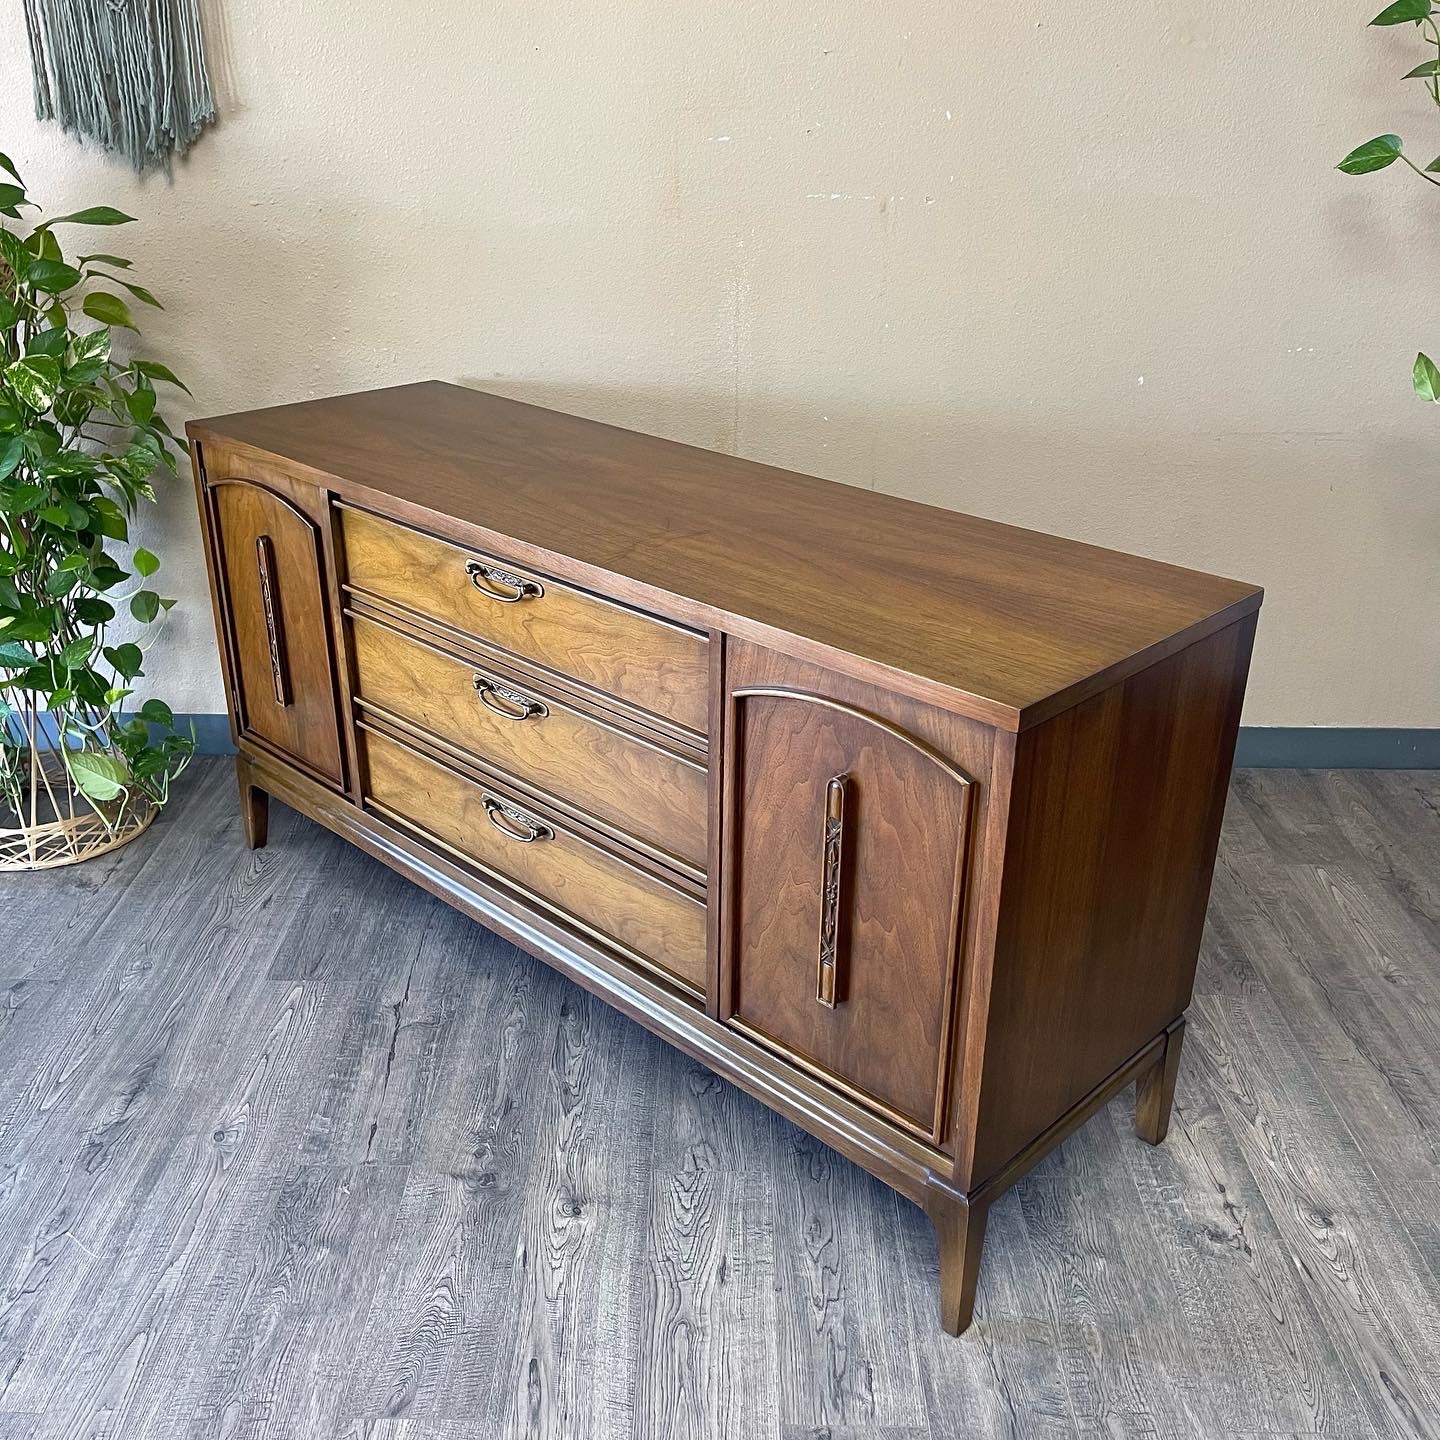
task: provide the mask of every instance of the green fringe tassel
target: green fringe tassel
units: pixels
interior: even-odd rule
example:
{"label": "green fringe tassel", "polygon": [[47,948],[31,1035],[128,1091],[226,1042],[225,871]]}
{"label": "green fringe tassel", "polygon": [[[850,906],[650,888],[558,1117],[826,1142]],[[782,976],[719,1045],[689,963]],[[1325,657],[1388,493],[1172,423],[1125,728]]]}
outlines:
{"label": "green fringe tassel", "polygon": [[156,166],[168,170],[174,154],[184,154],[217,115],[206,65],[197,0],[23,0],[33,66],[35,110],[39,119],[58,121],[67,132],[125,156],[139,173]]}

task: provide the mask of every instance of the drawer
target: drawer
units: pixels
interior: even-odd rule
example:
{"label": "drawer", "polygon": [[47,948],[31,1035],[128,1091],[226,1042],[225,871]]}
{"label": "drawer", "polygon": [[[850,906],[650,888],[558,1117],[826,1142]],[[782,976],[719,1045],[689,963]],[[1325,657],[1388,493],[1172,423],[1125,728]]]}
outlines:
{"label": "drawer", "polygon": [[707,639],[694,631],[651,617],[568,586],[353,509],[343,508],[340,513],[348,580],[352,589],[377,595],[702,734],[707,732],[709,670]]}
{"label": "drawer", "polygon": [[461,775],[388,736],[363,728],[360,735],[367,773],[367,798],[560,914],[576,926],[697,993],[705,990],[706,914],[705,904],[626,862],[555,820]]}
{"label": "drawer", "polygon": [[570,707],[551,691],[505,679],[375,620],[351,614],[355,686],[358,698],[422,729],[574,807],[591,814],[670,857],[676,857],[703,872],[706,863],[707,775],[704,767]]}

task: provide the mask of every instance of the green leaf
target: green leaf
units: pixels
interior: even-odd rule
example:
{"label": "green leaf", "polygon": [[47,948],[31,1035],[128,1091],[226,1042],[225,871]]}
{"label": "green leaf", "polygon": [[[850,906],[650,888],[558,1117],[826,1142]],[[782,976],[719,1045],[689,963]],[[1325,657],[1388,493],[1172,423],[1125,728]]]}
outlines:
{"label": "green leaf", "polygon": [[136,550],[133,557],[133,562],[136,572],[143,578],[147,578],[157,572],[160,567],[160,561],[153,553],[142,547]]}
{"label": "green leaf", "polygon": [[[95,509],[91,523],[98,534],[122,542],[128,541],[128,523],[123,513],[117,511],[112,513]],[[124,578],[123,571],[119,578]]]}
{"label": "green leaf", "polygon": [[16,182],[23,185],[23,181],[16,168],[13,163],[7,155],[0,153],[0,169],[4,170],[12,176]]}
{"label": "green leaf", "polygon": [[83,570],[89,562],[89,556],[83,551],[72,551],[61,559],[55,567],[57,571],[65,572]]}
{"label": "green leaf", "polygon": [[31,203],[27,201],[25,191],[22,186],[5,183],[0,183],[0,211],[5,211],[13,215],[20,206]]}
{"label": "green leaf", "polygon": [[83,277],[80,271],[72,266],[55,260],[42,258],[34,262],[27,277],[27,281],[33,288],[52,294],[59,294],[79,284]]}
{"label": "green leaf", "polygon": [[86,296],[82,304],[82,310],[86,315],[107,325],[125,327],[133,330],[137,328],[125,302],[118,297],[107,292],[95,292]]}
{"label": "green leaf", "polygon": [[108,359],[111,351],[112,333],[108,327],[102,326],[96,330],[73,336],[71,346],[71,354],[75,362]]}
{"label": "green leaf", "polygon": [[[5,493],[0,491],[0,511],[11,514],[21,514],[26,512],[47,493],[45,487],[37,485],[24,485]],[[21,439],[23,444],[25,439],[22,435]]]}
{"label": "green leaf", "polygon": [[161,380],[174,385],[183,390],[187,394],[191,393],[186,385],[166,366],[158,362],[143,360],[137,360],[132,363],[132,369],[152,380]]}
{"label": "green leaf", "polygon": [[1386,134],[1375,138],[1358,147],[1345,157],[1336,167],[1344,173],[1356,175],[1368,173],[1387,167],[1399,158],[1404,144],[1398,135]]}
{"label": "green leaf", "polygon": [[63,255],[58,241],[52,232],[43,225],[34,231],[25,242],[26,247],[35,258],[41,258],[57,261],[63,260]]}
{"label": "green leaf", "polygon": [[156,308],[164,308],[151,292],[143,286],[115,277],[115,281],[142,302]]}
{"label": "green leaf", "polygon": [[80,264],[101,263],[116,268],[127,269],[131,268],[133,262],[123,257],[100,253],[81,255],[79,259]]}
{"label": "green leaf", "polygon": [[24,452],[24,442],[21,436],[13,436],[0,444],[0,479],[6,478],[15,471]]}
{"label": "green leaf", "polygon": [[0,642],[0,667],[15,669],[28,668],[35,658],[31,653],[18,643],[9,640]]}
{"label": "green leaf", "polygon": [[174,725],[174,717],[170,707],[160,700],[151,698],[145,702],[138,713],[140,718],[151,724],[159,725],[168,728]]}
{"label": "green leaf", "polygon": [[1428,17],[1432,10],[1431,0],[1396,0],[1369,23],[1374,26],[1387,26],[1410,22],[1418,22]]}
{"label": "green leaf", "polygon": [[20,238],[4,227],[0,227],[0,257],[21,283],[25,280],[33,258]]}
{"label": "green leaf", "polygon": [[118,674],[127,680],[135,678],[140,672],[143,659],[142,653],[137,645],[128,642],[117,647],[106,647],[103,653],[106,659]]}
{"label": "green leaf", "polygon": [[153,389],[148,388],[138,389],[126,396],[126,404],[132,418],[138,426],[148,424],[156,409],[156,396]]}
{"label": "green leaf", "polygon": [[59,599],[63,597],[76,587],[79,581],[78,573],[65,571],[54,571],[47,576],[43,587],[46,594],[52,598]]}
{"label": "green leaf", "polygon": [[110,226],[133,222],[135,218],[124,213],[113,207],[101,205],[59,216],[47,222],[47,227],[65,223],[72,223],[99,226]]}
{"label": "green leaf", "polygon": [[40,354],[53,356],[58,358],[64,355],[70,339],[68,331],[64,329],[49,328],[34,334],[26,348],[26,353],[31,355]]}
{"label": "green leaf", "polygon": [[1434,59],[1423,62],[1405,74],[1402,78],[1428,78],[1440,73],[1440,59]]}
{"label": "green leaf", "polygon": [[113,800],[121,794],[129,777],[129,770],[117,756],[85,750],[77,751],[66,750],[65,755],[67,765],[77,785],[86,796],[100,802]]}
{"label": "green leaf", "polygon": [[159,612],[159,597],[156,592],[149,590],[140,590],[131,597],[130,610],[135,619],[144,624],[153,623]]}
{"label": "green leaf", "polygon": [[80,667],[89,657],[94,647],[94,637],[87,635],[79,638],[62,647],[57,654],[57,658],[66,670],[72,670]]}
{"label": "green leaf", "polygon": [[[106,565],[97,565],[92,572],[89,583],[91,589],[101,591],[109,589],[129,578],[129,573],[112,564]],[[114,537],[122,539],[125,537]]]}
{"label": "green leaf", "polygon": [[3,374],[12,391],[32,410],[42,413],[50,408],[59,389],[61,374],[59,362],[52,356],[34,355],[22,357],[6,367]]}
{"label": "green leaf", "polygon": [[1416,395],[1429,402],[1440,402],[1440,368],[1422,352],[1417,355],[1413,370],[1413,385]]}
{"label": "green leaf", "polygon": [[13,328],[18,320],[20,312],[14,302],[4,295],[0,295],[0,331],[7,331]]}
{"label": "green leaf", "polygon": [[72,609],[77,619],[88,625],[98,625],[106,623],[114,619],[116,612],[109,603],[95,596],[81,596],[73,602]]}

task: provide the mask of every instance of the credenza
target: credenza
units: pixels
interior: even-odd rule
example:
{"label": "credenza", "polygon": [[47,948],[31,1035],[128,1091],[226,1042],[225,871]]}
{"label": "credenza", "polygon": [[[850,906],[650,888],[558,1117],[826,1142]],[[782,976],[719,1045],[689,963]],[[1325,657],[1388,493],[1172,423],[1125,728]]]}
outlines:
{"label": "credenza", "polygon": [[465,388],[430,382],[196,421],[189,430],[248,843],[264,844],[271,795],[336,832],[677,1045],[927,1209],[938,1233],[941,1323],[956,1334],[970,1324],[989,1204],[1099,1107],[1133,1083],[1140,1139],[1159,1144],[1168,1124],[1261,592],[1253,586],[686,446]]}

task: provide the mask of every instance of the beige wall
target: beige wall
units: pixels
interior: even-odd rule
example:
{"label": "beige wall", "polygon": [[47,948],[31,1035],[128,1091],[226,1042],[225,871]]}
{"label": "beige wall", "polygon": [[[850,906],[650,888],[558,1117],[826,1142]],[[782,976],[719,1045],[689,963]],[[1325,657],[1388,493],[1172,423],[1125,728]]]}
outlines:
{"label": "beige wall", "polygon": [[[224,121],[173,178],[140,181],[32,119],[20,0],[3,0],[7,42],[0,54],[0,142],[51,208],[110,201],[144,218],[118,239],[170,306],[148,329],[150,349],[191,379],[200,414],[431,376],[450,378],[770,462],[1238,576],[1268,587],[1247,720],[1253,724],[1440,725],[1440,415],[1408,397],[1407,367],[1417,346],[1440,347],[1435,285],[1440,198],[1407,173],[1348,179],[1330,167],[1353,144],[1395,127],[1429,159],[1440,138],[1419,86],[1393,79],[1418,58],[1410,32],[1365,30],[1373,0],[1247,6],[1200,0],[1170,16],[1145,0],[1098,0],[1076,7],[939,3],[539,3],[529,0],[286,6],[215,0],[206,7]],[[178,709],[222,709],[189,493],[177,487],[157,528],[183,605],[154,674]]]}

